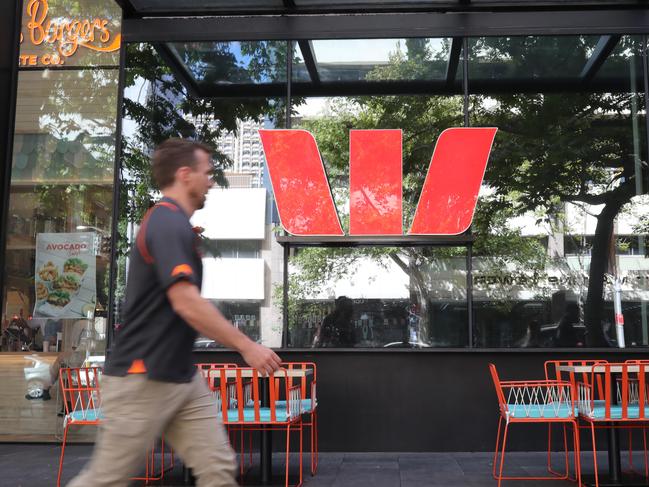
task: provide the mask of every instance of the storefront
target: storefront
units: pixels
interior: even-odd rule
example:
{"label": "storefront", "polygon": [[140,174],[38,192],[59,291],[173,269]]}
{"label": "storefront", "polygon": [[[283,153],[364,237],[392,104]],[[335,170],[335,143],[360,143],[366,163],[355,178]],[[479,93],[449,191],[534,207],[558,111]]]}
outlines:
{"label": "storefront", "polygon": [[[47,390],[59,363],[101,362],[118,327],[128,264],[127,250],[140,218],[157,195],[146,169],[151,147],[170,136],[196,137],[214,146],[218,185],[193,223],[204,228],[204,294],[252,338],[277,349],[288,360],[308,359],[319,363],[322,450],[479,450],[491,448],[496,406],[485,364],[494,360],[508,377],[539,377],[546,358],[586,356],[619,359],[646,353],[649,346],[649,132],[647,118],[649,13],[644,2],[545,1],[331,2],[298,1],[220,2],[25,0],[19,49],[6,195],[0,372],[14,388],[0,400],[0,439],[54,441],[58,427],[56,387]],[[415,231],[413,225],[435,148],[444,129],[456,127],[498,127],[470,228],[453,232]],[[267,149],[259,138],[259,129],[301,129],[313,135],[324,165],[331,208],[341,235],[288,235],[284,210],[266,165]],[[387,235],[357,231],[362,205],[376,209],[387,204],[373,194],[357,194],[349,177],[356,153],[350,130],[402,130],[393,145],[402,187],[392,193],[399,211]],[[195,343],[200,362],[232,360],[232,354],[205,337]],[[613,295],[616,282],[621,292],[625,350],[616,331]]]}

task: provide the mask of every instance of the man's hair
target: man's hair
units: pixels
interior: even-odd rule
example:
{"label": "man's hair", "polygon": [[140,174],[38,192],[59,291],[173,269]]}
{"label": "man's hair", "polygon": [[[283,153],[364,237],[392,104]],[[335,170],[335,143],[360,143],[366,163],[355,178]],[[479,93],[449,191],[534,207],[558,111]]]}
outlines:
{"label": "man's hair", "polygon": [[202,143],[190,140],[175,138],[170,138],[157,146],[154,151],[152,159],[152,173],[154,181],[159,189],[163,189],[173,184],[176,171],[182,167],[189,167],[193,168],[197,165],[196,154],[196,150],[202,150],[208,154],[212,154],[212,148]]}

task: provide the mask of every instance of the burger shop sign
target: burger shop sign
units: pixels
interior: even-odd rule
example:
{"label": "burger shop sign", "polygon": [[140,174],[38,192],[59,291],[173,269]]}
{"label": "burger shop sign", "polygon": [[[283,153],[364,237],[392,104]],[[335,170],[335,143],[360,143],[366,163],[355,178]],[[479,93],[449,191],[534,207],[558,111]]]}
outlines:
{"label": "burger shop sign", "polygon": [[[115,52],[120,48],[121,34],[112,32],[109,28],[110,19],[95,17],[81,18],[55,17],[51,15],[48,0],[28,0],[24,11],[23,30],[20,35],[21,51],[19,58],[19,67],[40,66],[62,66],[76,54],[82,50],[104,53]],[[25,47],[42,48],[52,47],[49,53],[24,53]]]}

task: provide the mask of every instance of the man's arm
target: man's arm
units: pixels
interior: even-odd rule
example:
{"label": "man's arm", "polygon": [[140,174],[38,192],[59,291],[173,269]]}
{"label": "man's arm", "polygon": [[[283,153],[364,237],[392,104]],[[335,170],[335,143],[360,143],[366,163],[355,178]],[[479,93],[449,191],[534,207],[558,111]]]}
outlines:
{"label": "man's arm", "polygon": [[266,375],[278,369],[282,360],[270,349],[254,342],[236,328],[208,301],[201,297],[197,286],[189,281],[182,280],[175,283],[168,288],[166,293],[173,309],[184,320],[201,334],[239,352],[247,364]]}

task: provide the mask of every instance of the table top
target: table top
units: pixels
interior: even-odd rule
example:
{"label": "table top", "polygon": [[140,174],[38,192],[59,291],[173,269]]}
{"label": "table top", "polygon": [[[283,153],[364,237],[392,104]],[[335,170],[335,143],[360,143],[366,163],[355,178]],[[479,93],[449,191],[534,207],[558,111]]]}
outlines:
{"label": "table top", "polygon": [[[590,365],[581,365],[573,366],[564,365],[557,367],[558,371],[566,372],[581,373],[606,373],[606,368],[601,365],[596,366]],[[620,365],[613,365],[609,367],[611,373],[622,373],[624,368]],[[640,370],[639,366],[635,365],[629,365],[626,370],[630,373],[636,373]],[[645,368],[645,372],[649,373],[649,363]]]}
{"label": "table top", "polygon": [[[313,371],[312,369],[285,369],[287,377],[303,378],[312,375]],[[209,377],[220,377],[220,369],[203,369],[202,372],[207,372]],[[241,369],[241,377],[246,378],[253,378],[253,371],[250,369]],[[231,368],[226,370],[226,378],[237,378],[237,369]],[[284,371],[278,371],[274,373],[276,377],[284,377],[285,375]]]}

